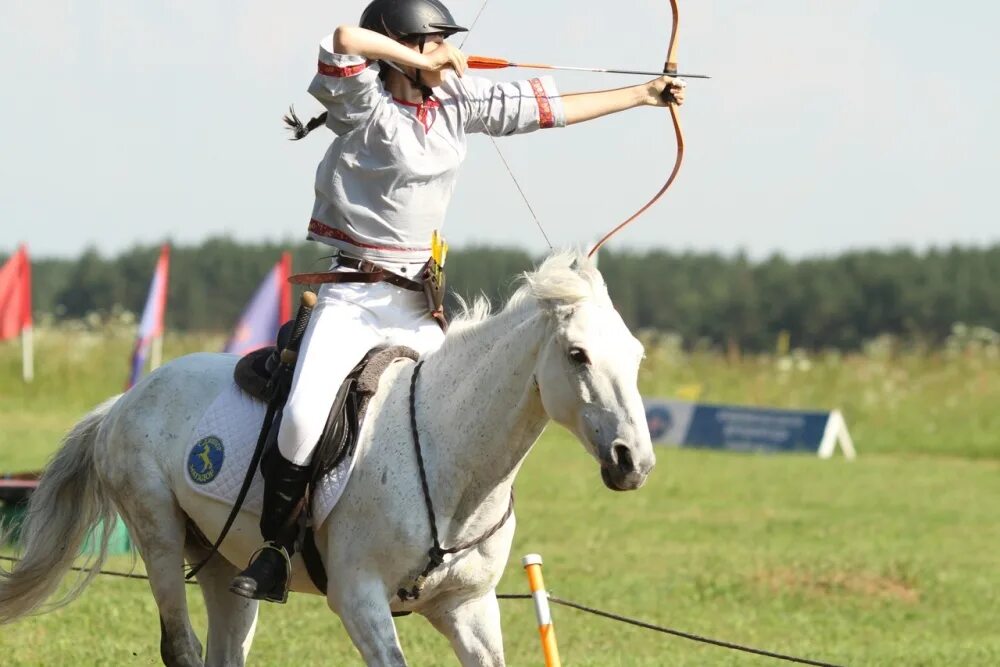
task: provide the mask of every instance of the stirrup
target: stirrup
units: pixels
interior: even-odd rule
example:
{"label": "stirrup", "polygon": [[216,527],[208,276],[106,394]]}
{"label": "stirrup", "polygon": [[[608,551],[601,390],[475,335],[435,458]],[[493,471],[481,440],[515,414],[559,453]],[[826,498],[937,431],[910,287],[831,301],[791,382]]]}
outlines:
{"label": "stirrup", "polygon": [[285,562],[286,568],[286,572],[290,573],[291,569],[291,563],[290,556],[286,548],[280,544],[274,541],[266,541],[262,546],[252,553],[247,566],[251,565],[263,551],[272,550],[279,552],[282,556]]}
{"label": "stirrup", "polygon": [[265,551],[274,551],[280,554],[284,562],[284,580],[280,592],[276,592],[273,582],[271,588],[265,591],[255,587],[252,599],[281,603],[286,603],[290,587],[292,566],[289,553],[285,547],[275,541],[267,541],[250,556],[248,567],[242,573],[235,578],[230,590],[236,594],[247,597],[246,592],[236,585],[237,580],[244,578],[253,580],[258,586],[261,582],[246,573],[251,570],[258,559]]}

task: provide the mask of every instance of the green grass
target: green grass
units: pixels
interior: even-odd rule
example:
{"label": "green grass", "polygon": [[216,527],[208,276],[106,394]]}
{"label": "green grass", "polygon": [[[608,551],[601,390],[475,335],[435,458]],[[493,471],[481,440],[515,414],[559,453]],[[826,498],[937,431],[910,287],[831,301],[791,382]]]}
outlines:
{"label": "green grass", "polygon": [[[750,358],[732,362],[709,354],[679,355],[658,348],[652,352],[641,382],[648,393],[671,394],[699,383],[703,400],[844,408],[861,456],[853,463],[802,456],[760,456],[663,449],[648,485],[636,493],[614,494],[601,485],[596,466],[563,430],[551,427],[533,452],[518,480],[518,534],[500,592],[526,592],[518,561],[525,552],[542,553],[548,589],[564,598],[696,633],[849,665],[1000,665],[1000,571],[995,564],[1000,535],[1000,448],[996,405],[1000,404],[997,361],[988,355],[813,358],[809,369],[779,370],[780,359]],[[158,631],[155,607],[144,583],[103,578],[68,608],[0,629],[0,653],[4,665],[158,664]],[[59,373],[43,372],[29,390],[15,381],[15,350],[0,349],[0,468],[40,466],[62,432],[92,404],[121,388],[128,342],[97,342],[94,360],[64,361]],[[556,607],[553,614],[565,665],[760,665],[781,663],[696,644]],[[262,611],[251,664],[278,665],[360,664],[338,621],[320,599],[297,596],[286,607],[267,605]],[[531,604],[516,600],[501,603],[509,665],[541,664]],[[419,617],[398,620],[404,649],[413,665],[455,665],[445,642]],[[215,339],[168,340],[167,352],[217,346]],[[195,588],[189,597],[199,632],[204,633],[203,608]],[[127,569],[127,556],[111,564]]]}

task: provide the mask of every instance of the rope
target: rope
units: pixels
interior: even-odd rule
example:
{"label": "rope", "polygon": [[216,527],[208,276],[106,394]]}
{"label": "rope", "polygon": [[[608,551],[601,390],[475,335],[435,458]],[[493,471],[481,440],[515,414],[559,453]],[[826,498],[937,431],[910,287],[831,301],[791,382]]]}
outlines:
{"label": "rope", "polygon": [[[590,607],[554,596],[548,595],[549,602],[616,621],[698,642],[800,664],[811,665],[817,667],[843,667],[837,664],[811,660],[768,651],[747,646],[710,638],[657,625]],[[101,575],[140,580],[149,580],[148,575],[102,570],[97,571]],[[497,600],[533,600],[532,594],[496,594]],[[0,556],[0,560],[16,563],[21,559],[7,556]],[[88,568],[73,566],[71,570],[83,572],[90,572]],[[184,580],[187,585],[194,585],[198,582],[190,580]]]}
{"label": "rope", "polygon": [[[149,580],[148,576],[144,574],[138,574],[130,572],[125,572],[111,571],[100,569],[97,574],[127,579],[144,580]],[[18,563],[22,559],[6,556],[0,556],[0,560],[14,563]],[[92,572],[90,568],[74,566],[69,570],[80,572]],[[185,583],[191,585],[197,585],[197,582],[192,580],[186,580]]]}
{"label": "rope", "polygon": [[[800,664],[811,665],[818,667],[842,667],[835,664],[787,655],[706,637],[657,625],[590,607],[548,594],[548,599],[551,603],[571,608],[620,622],[702,643]],[[497,599],[531,599],[532,595],[524,594],[517,595],[497,595]]]}

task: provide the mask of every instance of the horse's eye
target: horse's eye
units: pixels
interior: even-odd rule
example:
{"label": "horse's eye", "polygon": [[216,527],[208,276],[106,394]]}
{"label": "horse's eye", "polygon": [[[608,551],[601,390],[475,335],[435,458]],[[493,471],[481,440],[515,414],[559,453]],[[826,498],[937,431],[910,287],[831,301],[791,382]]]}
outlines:
{"label": "horse's eye", "polygon": [[587,353],[582,348],[576,347],[572,347],[569,352],[570,357],[573,362],[582,365],[586,365],[590,363]]}

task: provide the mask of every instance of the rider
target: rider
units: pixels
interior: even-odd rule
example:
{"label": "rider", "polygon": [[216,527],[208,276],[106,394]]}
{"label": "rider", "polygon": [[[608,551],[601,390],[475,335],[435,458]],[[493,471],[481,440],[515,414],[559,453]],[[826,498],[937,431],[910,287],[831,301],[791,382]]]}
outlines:
{"label": "rider", "polygon": [[[320,43],[318,71],[308,90],[327,108],[325,124],[337,135],[318,168],[308,237],[338,249],[331,272],[372,271],[371,265],[415,281],[431,255],[431,234],[441,228],[470,132],[502,136],[577,123],[639,106],[665,106],[667,96],[683,103],[684,83],[664,76],[645,84],[613,90],[560,96],[549,76],[506,84],[466,76],[466,55],[444,40],[464,30],[439,0],[372,0],[361,16],[360,27],[342,26]],[[295,523],[309,479],[309,463],[341,381],[368,350],[380,344],[405,345],[422,354],[436,348],[444,337],[422,294],[384,282],[372,283],[324,283],[303,340],[291,389],[277,435],[277,449],[263,467],[265,483],[261,533],[267,541],[249,567],[234,580],[230,590],[245,597],[283,602],[286,598],[290,559],[297,531]],[[316,118],[295,133],[298,139],[323,122]]]}

